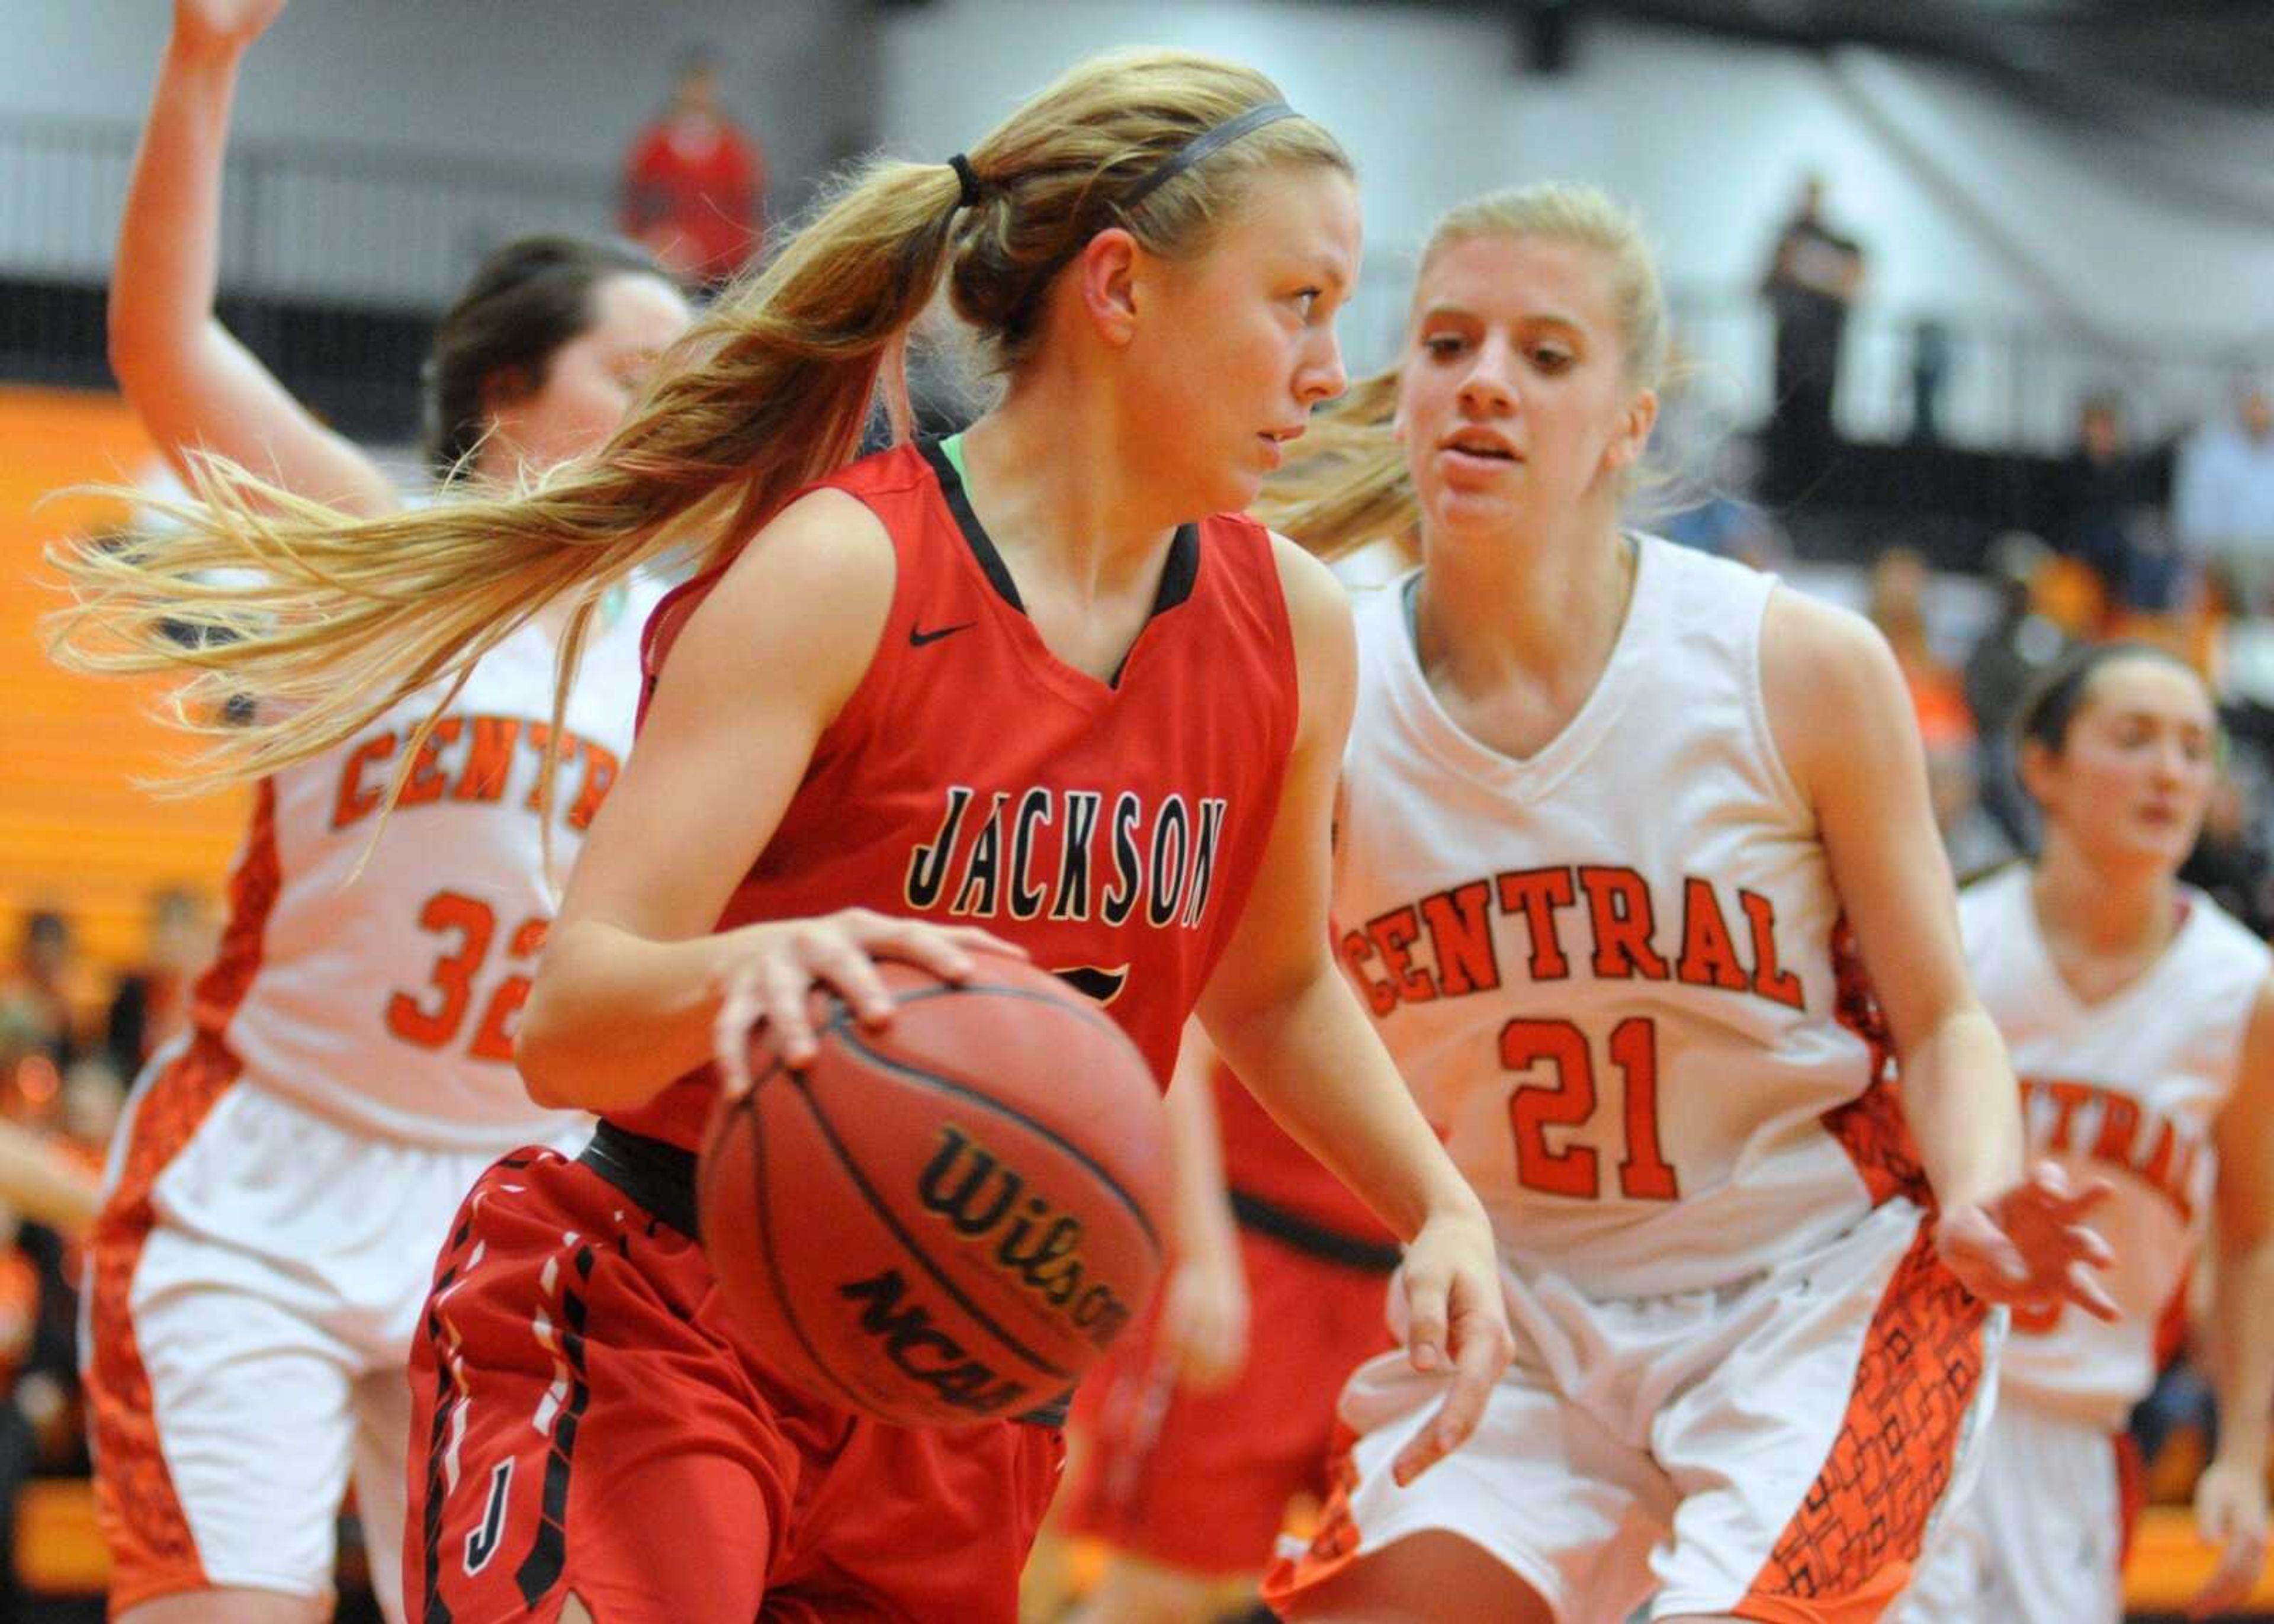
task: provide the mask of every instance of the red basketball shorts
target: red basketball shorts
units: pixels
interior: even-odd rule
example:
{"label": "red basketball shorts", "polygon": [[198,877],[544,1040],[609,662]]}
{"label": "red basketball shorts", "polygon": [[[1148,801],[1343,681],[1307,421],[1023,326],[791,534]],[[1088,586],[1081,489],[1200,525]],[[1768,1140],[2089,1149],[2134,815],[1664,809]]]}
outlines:
{"label": "red basketball shorts", "polygon": [[1159,1301],[1083,1384],[1076,1409],[1088,1441],[1070,1489],[1066,1526],[1161,1564],[1212,1576],[1261,1573],[1291,1500],[1305,1492],[1324,1498],[1338,1395],[1356,1366],[1391,1344],[1385,1315],[1389,1273],[1328,1259],[1245,1228],[1239,1236],[1251,1300],[1249,1356],[1241,1375],[1224,1389],[1201,1394],[1177,1387],[1169,1357],[1159,1344]]}
{"label": "red basketball shorts", "polygon": [[1006,1421],[927,1432],[888,1426],[798,1393],[762,1367],[726,1316],[701,1248],[584,1162],[531,1149],[497,1162],[468,1194],[440,1262],[411,1367],[415,1414],[403,1573],[410,1619],[463,1624],[554,1620],[573,1593],[600,1624],[750,1624],[750,1620],[918,1620],[929,1624],[999,1624],[1014,1617],[1017,1575],[1059,1477],[1063,1443],[1055,1430]]}

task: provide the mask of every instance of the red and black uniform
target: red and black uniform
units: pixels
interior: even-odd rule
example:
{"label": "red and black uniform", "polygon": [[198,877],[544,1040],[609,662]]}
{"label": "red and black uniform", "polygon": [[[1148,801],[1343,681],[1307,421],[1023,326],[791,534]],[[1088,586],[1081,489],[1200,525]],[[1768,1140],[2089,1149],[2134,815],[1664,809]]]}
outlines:
{"label": "red and black uniform", "polygon": [[1178,1387],[1175,1358],[1161,1343],[1160,1298],[1085,1380],[1076,1414],[1089,1442],[1072,1485],[1067,1528],[1167,1566],[1212,1576],[1261,1573],[1292,1499],[1326,1494],[1337,1397],[1352,1370],[1392,1343],[1385,1311],[1388,1280],[1401,1257],[1393,1237],[1360,1200],[1281,1129],[1227,1067],[1212,1074],[1224,1174],[1249,1295],[1249,1352],[1240,1374],[1224,1387],[1203,1394]]}
{"label": "red and black uniform", "polygon": [[[413,1462],[406,1594],[428,1620],[550,1619],[570,1590],[607,1620],[803,1619],[1007,1620],[1028,1543],[1057,1482],[1056,1429],[1007,1421],[923,1432],[888,1426],[794,1390],[765,1367],[726,1316],[693,1232],[692,1156],[713,1094],[708,1069],[679,1079],[644,1108],[611,1116],[577,1162],[531,1152],[498,1163],[469,1197],[442,1259],[412,1375],[425,1459]],[[1166,1079],[1183,1024],[1237,921],[1269,838],[1299,710],[1292,637],[1268,533],[1244,518],[1215,517],[1176,533],[1152,615],[1110,683],[1064,665],[1043,643],[942,449],[903,447],[853,464],[826,482],[866,504],[891,534],[898,571],[891,610],[866,675],[822,737],[772,838],[724,911],[719,928],[855,907],[990,929],[1099,998]],[[651,675],[716,577],[703,577],[665,601],[649,628]]]}

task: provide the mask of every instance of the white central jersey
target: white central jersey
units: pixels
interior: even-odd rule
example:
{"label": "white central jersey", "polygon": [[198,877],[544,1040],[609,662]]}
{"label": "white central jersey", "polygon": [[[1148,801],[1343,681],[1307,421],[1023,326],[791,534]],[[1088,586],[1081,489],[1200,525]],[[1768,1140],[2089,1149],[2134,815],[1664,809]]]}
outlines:
{"label": "white central jersey", "polygon": [[1595,691],[1556,738],[1528,760],[1506,758],[1465,734],[1442,710],[1419,666],[1407,626],[1404,583],[1359,598],[1360,692],[1345,765],[1334,895],[1339,950],[1401,1071],[1492,1216],[1506,1257],[1524,1275],[1552,1270],[1591,1297],[1655,1295],[1726,1285],[1841,1233],[1917,1176],[1882,1074],[1882,1048],[1859,1033],[1878,1021],[1857,971],[1835,967],[1834,936],[1846,936],[1813,813],[1781,764],[1764,713],[1758,650],[1773,578],[1645,538],[1627,619]]}
{"label": "white central jersey", "polygon": [[[481,660],[418,755],[401,798],[374,846],[380,805],[413,731],[434,704],[431,691],[405,699],[342,747],[260,782],[252,824],[230,883],[230,915],[218,959],[196,988],[194,1021],[240,1058],[247,1080],[364,1132],[436,1147],[495,1151],[558,1136],[568,1117],[531,1102],[512,1063],[512,1035],[553,909],[534,800],[553,709],[554,639],[534,624],[522,628]],[[640,633],[659,591],[642,584],[589,642],[569,704],[553,794],[553,873],[564,880],[591,817],[629,750],[640,688]]]}
{"label": "white central jersey", "polygon": [[2216,1177],[2212,1124],[2233,1086],[2248,1021],[2274,958],[2258,939],[2197,891],[2183,890],[2187,917],[2157,962],[2133,983],[2095,1005],[2082,1004],[2056,970],[2038,927],[2027,866],[2016,865],[1969,888],[1961,898],[1961,921],[1973,984],[2008,1046],[2023,1087],[2029,1152],[2065,1166],[2075,1178],[2106,1178],[2117,1193],[2092,1219],[2116,1254],[2103,1281],[2123,1312],[2112,1326],[2071,1308],[2046,1320],[2017,1312],[2000,1377],[2005,1390],[2112,1432],[2154,1382],[2159,1320],[2183,1289]]}

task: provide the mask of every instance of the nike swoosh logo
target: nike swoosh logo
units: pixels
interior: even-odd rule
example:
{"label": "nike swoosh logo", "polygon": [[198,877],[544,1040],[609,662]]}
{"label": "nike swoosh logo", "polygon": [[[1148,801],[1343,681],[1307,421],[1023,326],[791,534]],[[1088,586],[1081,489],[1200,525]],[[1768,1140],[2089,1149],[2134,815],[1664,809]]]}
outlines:
{"label": "nike swoosh logo", "polygon": [[968,621],[928,630],[912,627],[909,635],[910,647],[922,647],[971,628],[976,622]]}

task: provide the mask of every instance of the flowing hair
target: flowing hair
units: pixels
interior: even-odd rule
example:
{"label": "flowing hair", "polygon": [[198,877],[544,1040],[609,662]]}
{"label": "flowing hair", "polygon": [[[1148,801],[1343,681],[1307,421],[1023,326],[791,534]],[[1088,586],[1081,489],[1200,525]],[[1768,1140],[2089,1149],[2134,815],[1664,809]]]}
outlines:
{"label": "flowing hair", "polygon": [[[130,673],[189,669],[169,718],[208,741],[182,776],[189,786],[262,775],[332,750],[407,695],[442,684],[421,740],[481,658],[550,603],[571,608],[557,664],[552,739],[560,740],[567,695],[602,593],[650,560],[681,550],[705,569],[721,565],[801,490],[851,460],[880,394],[898,439],[907,432],[906,338],[941,285],[996,372],[1014,372],[1041,345],[1050,287],[1097,231],[1118,225],[1160,258],[1197,257],[1272,165],[1352,167],[1329,132],[1299,116],[1277,119],[1162,178],[1154,173],[1201,133],[1281,96],[1255,70],[1194,53],[1130,49],[1088,59],[1026,103],[968,153],[975,197],[951,165],[873,159],[837,186],[773,259],[724,292],[659,366],[644,395],[602,450],[491,494],[456,485],[441,504],[358,521],[208,455],[190,458],[191,503],[150,503],[178,526],[119,544],[50,549],[75,598],[47,622],[50,653],[77,670]],[[404,750],[389,802],[417,753]]]}
{"label": "flowing hair", "polygon": [[[1404,358],[1399,364],[1355,384],[1335,403],[1316,416],[1294,459],[1268,480],[1254,509],[1256,515],[1322,557],[1332,559],[1374,540],[1394,543],[1411,559],[1419,552],[1420,508],[1393,426]],[[1487,237],[1544,240],[1592,249],[1605,257],[1627,380],[1638,390],[1660,387],[1668,365],[1668,321],[1655,265],[1635,216],[1597,188],[1581,184],[1547,183],[1491,192],[1457,206],[1439,220],[1427,240],[1416,276],[1416,296],[1434,261],[1453,246]]]}

